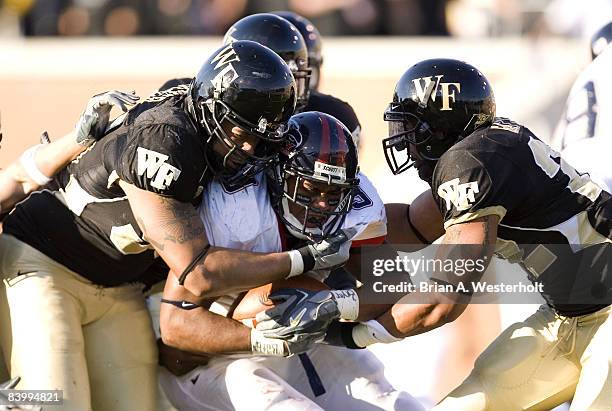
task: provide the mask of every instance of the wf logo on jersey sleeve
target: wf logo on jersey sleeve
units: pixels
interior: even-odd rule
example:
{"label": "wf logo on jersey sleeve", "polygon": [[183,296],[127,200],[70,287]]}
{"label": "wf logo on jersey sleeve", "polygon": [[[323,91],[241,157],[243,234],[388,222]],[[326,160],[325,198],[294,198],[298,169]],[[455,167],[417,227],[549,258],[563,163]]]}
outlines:
{"label": "wf logo on jersey sleeve", "polygon": [[173,181],[177,180],[181,172],[179,169],[165,162],[170,156],[158,152],[140,147],[137,147],[137,172],[139,176],[143,176],[146,172],[146,176],[151,182],[151,186],[161,190],[167,189]]}
{"label": "wf logo on jersey sleeve", "polygon": [[478,184],[475,181],[461,184],[459,182],[459,177],[442,184],[438,187],[437,194],[446,201],[446,206],[447,210],[450,210],[452,205],[459,211],[467,210],[475,202],[475,198],[474,194],[479,192]]}
{"label": "wf logo on jersey sleeve", "polygon": [[[427,105],[427,99],[430,98],[435,104],[437,97],[437,90],[440,89],[442,108],[439,110],[444,111],[452,111],[451,102],[455,103],[455,93],[461,93],[461,84],[452,82],[442,82],[443,75],[438,75],[434,77],[425,77],[413,80],[413,82],[417,96],[421,104],[425,106]],[[455,89],[451,89],[452,86]]]}

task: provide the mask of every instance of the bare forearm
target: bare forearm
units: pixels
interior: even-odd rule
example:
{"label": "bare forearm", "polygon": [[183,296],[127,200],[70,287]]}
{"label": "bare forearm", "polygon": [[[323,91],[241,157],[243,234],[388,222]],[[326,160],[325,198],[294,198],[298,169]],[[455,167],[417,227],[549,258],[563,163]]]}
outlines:
{"label": "bare forearm", "polygon": [[398,303],[376,319],[389,333],[396,337],[406,337],[420,334],[432,330],[457,319],[467,305],[461,304],[420,304]]}
{"label": "bare forearm", "polygon": [[[474,221],[449,227],[435,258],[441,261],[452,260],[465,262],[470,260],[474,262],[481,260],[481,265],[473,264],[472,268],[460,274],[453,272],[444,273],[436,271],[431,277],[432,283],[444,282],[451,285],[455,288],[460,283],[469,288],[472,283],[480,280],[492,257],[496,237],[498,220],[498,216],[486,216]],[[405,296],[388,311],[379,317],[378,321],[395,337],[415,335],[428,331],[455,320],[465,309],[471,298],[471,294],[463,292],[436,292],[422,293],[417,291]]]}
{"label": "bare forearm", "polygon": [[198,281],[196,277],[206,277],[211,279],[212,283],[204,296],[207,298],[226,294],[230,292],[243,291],[286,278],[290,271],[290,260],[287,253],[256,253],[238,250],[212,247],[208,253],[205,260],[188,276],[185,284],[188,289],[190,280]]}
{"label": "bare forearm", "polygon": [[[47,177],[52,177],[83,151],[84,147],[77,144],[74,137],[73,133],[70,133],[55,142],[41,146],[35,153],[34,162],[40,173]],[[32,192],[41,188],[41,185],[31,179],[28,173],[22,165],[20,160],[16,159],[6,170],[0,172],[0,204],[3,210],[8,210]]]}
{"label": "bare forearm", "polygon": [[172,347],[185,351],[201,354],[223,354],[239,352],[250,352],[251,348],[250,341],[250,329],[244,325],[232,319],[221,316],[202,308],[187,311],[171,306],[163,308],[162,316],[165,316],[165,321],[161,321],[161,333],[164,343]]}
{"label": "bare forearm", "polygon": [[50,177],[55,175],[71,161],[84,151],[86,147],[76,143],[76,139],[74,133],[72,132],[49,144],[42,146],[38,151],[36,157],[36,163],[42,173]]}
{"label": "bare forearm", "polygon": [[22,183],[18,182],[13,176],[9,166],[9,169],[0,171],[0,210],[3,210],[2,213],[7,212],[19,201],[27,196]]}

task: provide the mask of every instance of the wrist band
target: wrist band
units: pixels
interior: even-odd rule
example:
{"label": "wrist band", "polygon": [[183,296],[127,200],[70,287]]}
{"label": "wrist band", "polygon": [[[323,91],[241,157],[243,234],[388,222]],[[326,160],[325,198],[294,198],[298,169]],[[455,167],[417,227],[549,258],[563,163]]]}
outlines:
{"label": "wrist band", "polygon": [[356,345],[360,347],[365,347],[377,343],[383,343],[385,344],[395,342],[402,339],[395,337],[388,332],[380,323],[375,320],[371,320],[364,323],[360,323],[352,329],[352,338]]}
{"label": "wrist band", "polygon": [[36,152],[43,146],[39,144],[28,149],[22,154],[19,160],[20,164],[27,175],[30,179],[40,186],[43,186],[47,184],[51,181],[51,178],[43,174],[36,164],[35,159]]}
{"label": "wrist band", "polygon": [[357,294],[355,290],[350,289],[348,290],[332,290],[331,293],[333,295],[338,307],[340,314],[340,318],[347,320],[356,320],[358,316],[359,310],[359,299]]}
{"label": "wrist band", "polygon": [[353,330],[356,326],[361,325],[360,323],[346,322],[340,322],[340,337],[342,342],[347,348],[352,349],[361,349],[366,348],[356,344],[353,335]]}
{"label": "wrist band", "polygon": [[280,339],[270,338],[264,337],[259,331],[255,330],[251,330],[251,349],[252,353],[256,354],[276,356],[285,356],[285,345],[284,340]]}
{"label": "wrist band", "polygon": [[303,272],[307,272],[313,270],[316,262],[314,257],[309,251],[309,246],[305,246],[300,248],[297,251],[301,254],[304,267]]}
{"label": "wrist band", "polygon": [[285,278],[289,278],[304,273],[304,263],[302,255],[298,250],[292,250],[288,252],[290,260],[290,270],[289,275]]}

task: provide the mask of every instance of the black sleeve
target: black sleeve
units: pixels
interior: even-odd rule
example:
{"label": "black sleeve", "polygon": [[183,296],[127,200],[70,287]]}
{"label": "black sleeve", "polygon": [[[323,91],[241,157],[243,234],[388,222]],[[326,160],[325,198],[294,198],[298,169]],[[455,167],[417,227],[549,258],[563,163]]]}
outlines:
{"label": "black sleeve", "polygon": [[124,151],[121,155],[117,170],[119,177],[123,180],[141,189],[153,192],[160,195],[173,198],[183,202],[189,202],[198,194],[200,177],[197,165],[203,162],[203,158],[196,158],[201,151],[193,144],[194,136],[189,135],[187,131],[179,127],[166,124],[152,124],[145,127],[130,129],[126,146]]}
{"label": "black sleeve", "polygon": [[435,169],[432,184],[432,192],[444,219],[445,227],[462,222],[470,221],[486,215],[498,215],[502,220],[507,211],[514,209],[520,202],[525,190],[524,183],[517,172],[515,164],[502,156],[492,156],[488,153],[469,152],[465,150],[451,150],[443,155]]}

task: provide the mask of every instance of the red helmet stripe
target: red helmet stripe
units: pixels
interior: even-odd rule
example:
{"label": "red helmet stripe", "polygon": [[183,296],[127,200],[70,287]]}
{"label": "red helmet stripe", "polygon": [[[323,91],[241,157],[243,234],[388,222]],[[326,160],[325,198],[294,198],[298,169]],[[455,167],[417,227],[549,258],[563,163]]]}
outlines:
{"label": "red helmet stripe", "polygon": [[330,155],[330,129],[329,124],[326,118],[322,116],[319,116],[321,123],[322,128],[321,143],[318,160],[324,163],[328,163]]}
{"label": "red helmet stripe", "polygon": [[[336,126],[337,136],[338,152],[344,153],[348,153],[348,145],[345,136],[345,132],[340,121],[335,122]],[[342,159],[343,166],[346,166],[346,158],[344,155]]]}

